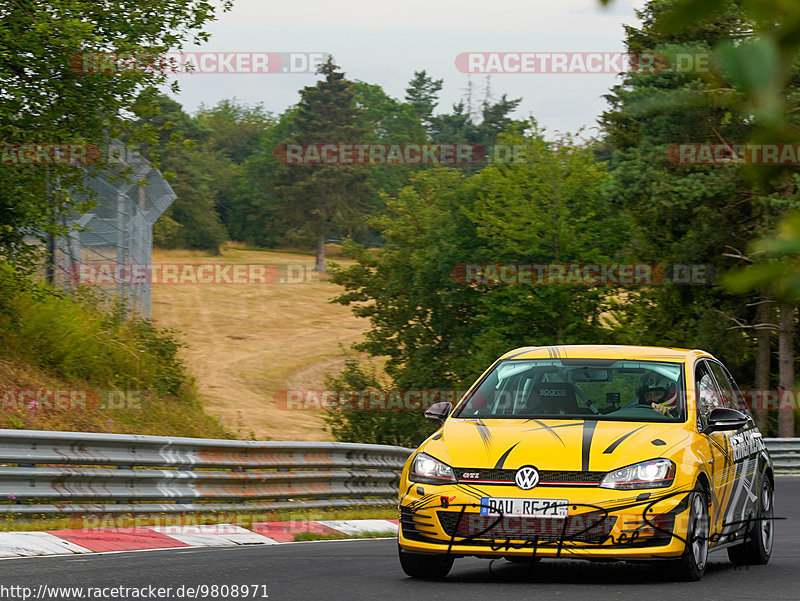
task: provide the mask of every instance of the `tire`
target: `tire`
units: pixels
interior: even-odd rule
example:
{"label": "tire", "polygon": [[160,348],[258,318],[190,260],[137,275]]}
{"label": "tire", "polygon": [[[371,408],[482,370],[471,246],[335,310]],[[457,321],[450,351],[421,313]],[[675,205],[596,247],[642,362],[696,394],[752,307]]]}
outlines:
{"label": "tire", "polygon": [[670,561],[674,580],[685,581],[697,581],[701,579],[706,569],[708,553],[710,520],[708,509],[708,496],[705,488],[698,484],[689,497],[690,514],[686,537],[686,549],[684,553],[679,559]]}
{"label": "tire", "polygon": [[773,506],[774,492],[769,478],[766,473],[762,477],[762,485],[760,491],[757,515],[758,519],[749,532],[745,535],[743,544],[727,548],[729,560],[735,565],[763,565],[769,562],[772,550],[774,537],[774,510]]}
{"label": "tire", "polygon": [[432,580],[444,579],[448,574],[453,566],[454,560],[453,556],[438,554],[421,554],[405,552],[402,548],[398,548],[400,563],[405,574],[413,578]]}

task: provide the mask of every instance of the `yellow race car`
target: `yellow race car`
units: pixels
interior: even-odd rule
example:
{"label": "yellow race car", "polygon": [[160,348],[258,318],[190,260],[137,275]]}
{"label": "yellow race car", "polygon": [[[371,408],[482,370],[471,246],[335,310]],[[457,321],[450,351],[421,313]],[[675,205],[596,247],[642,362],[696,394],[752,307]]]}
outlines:
{"label": "yellow race car", "polygon": [[709,551],[725,549],[734,564],[763,564],[769,561],[773,540],[773,466],[763,441],[728,370],[716,359],[704,351],[649,347],[587,345],[519,348],[496,360],[455,406],[440,402],[427,409],[425,416],[442,424],[410,457],[403,469],[399,494],[399,554],[403,571],[414,578],[444,578],[458,557],[473,556],[533,562],[543,558],[572,558],[596,560],[666,560],[677,580],[698,580],[704,573]]}

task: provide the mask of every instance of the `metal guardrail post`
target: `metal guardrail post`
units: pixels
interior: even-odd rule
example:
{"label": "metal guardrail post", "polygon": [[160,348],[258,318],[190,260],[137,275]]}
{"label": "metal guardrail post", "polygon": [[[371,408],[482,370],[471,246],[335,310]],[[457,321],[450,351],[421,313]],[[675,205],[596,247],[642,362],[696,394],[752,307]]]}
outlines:
{"label": "metal guardrail post", "polygon": [[[246,511],[362,506],[395,506],[400,471],[412,450],[400,447],[348,443],[244,441],[90,433],[0,430],[0,513],[118,513]],[[800,438],[783,439],[765,438],[777,474],[800,474]]]}
{"label": "metal guardrail post", "polygon": [[800,474],[800,438],[767,438],[763,439],[772,458],[776,474]]}
{"label": "metal guardrail post", "polygon": [[0,430],[0,502],[0,513],[30,513],[177,512],[235,510],[268,510],[288,508],[367,506],[395,506],[400,470],[412,450],[398,447],[344,443],[245,441],[91,433]]}

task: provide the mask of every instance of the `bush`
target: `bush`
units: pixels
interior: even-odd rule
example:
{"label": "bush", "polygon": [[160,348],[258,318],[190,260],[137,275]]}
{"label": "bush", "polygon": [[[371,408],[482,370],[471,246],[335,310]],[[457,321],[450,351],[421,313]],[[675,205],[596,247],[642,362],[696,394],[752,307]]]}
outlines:
{"label": "bush", "polygon": [[174,332],[157,328],[150,320],[129,314],[120,301],[107,309],[91,291],[83,289],[73,296],[51,287],[31,281],[19,275],[8,265],[0,264],[0,354],[25,362],[66,380],[79,380],[95,386],[131,390],[148,390],[159,394],[180,395],[190,380],[177,354],[181,346],[174,336]]}
{"label": "bush", "polygon": [[[435,430],[435,426],[426,420],[421,411],[346,411],[328,410],[325,419],[326,427],[338,442],[348,442],[395,445],[407,447],[416,447]],[[374,370],[369,370],[360,364],[359,360],[351,357],[346,360],[344,369],[337,377],[326,377],[326,387],[335,390],[377,390],[381,388]]]}

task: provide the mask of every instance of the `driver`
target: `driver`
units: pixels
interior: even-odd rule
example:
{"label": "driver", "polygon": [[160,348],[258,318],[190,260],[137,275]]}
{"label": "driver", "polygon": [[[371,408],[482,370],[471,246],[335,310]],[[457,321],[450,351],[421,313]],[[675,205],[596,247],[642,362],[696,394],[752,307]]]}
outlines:
{"label": "driver", "polygon": [[677,406],[677,396],[674,390],[664,386],[655,386],[643,389],[640,396],[645,404],[649,404],[652,409],[665,416],[674,417]]}

